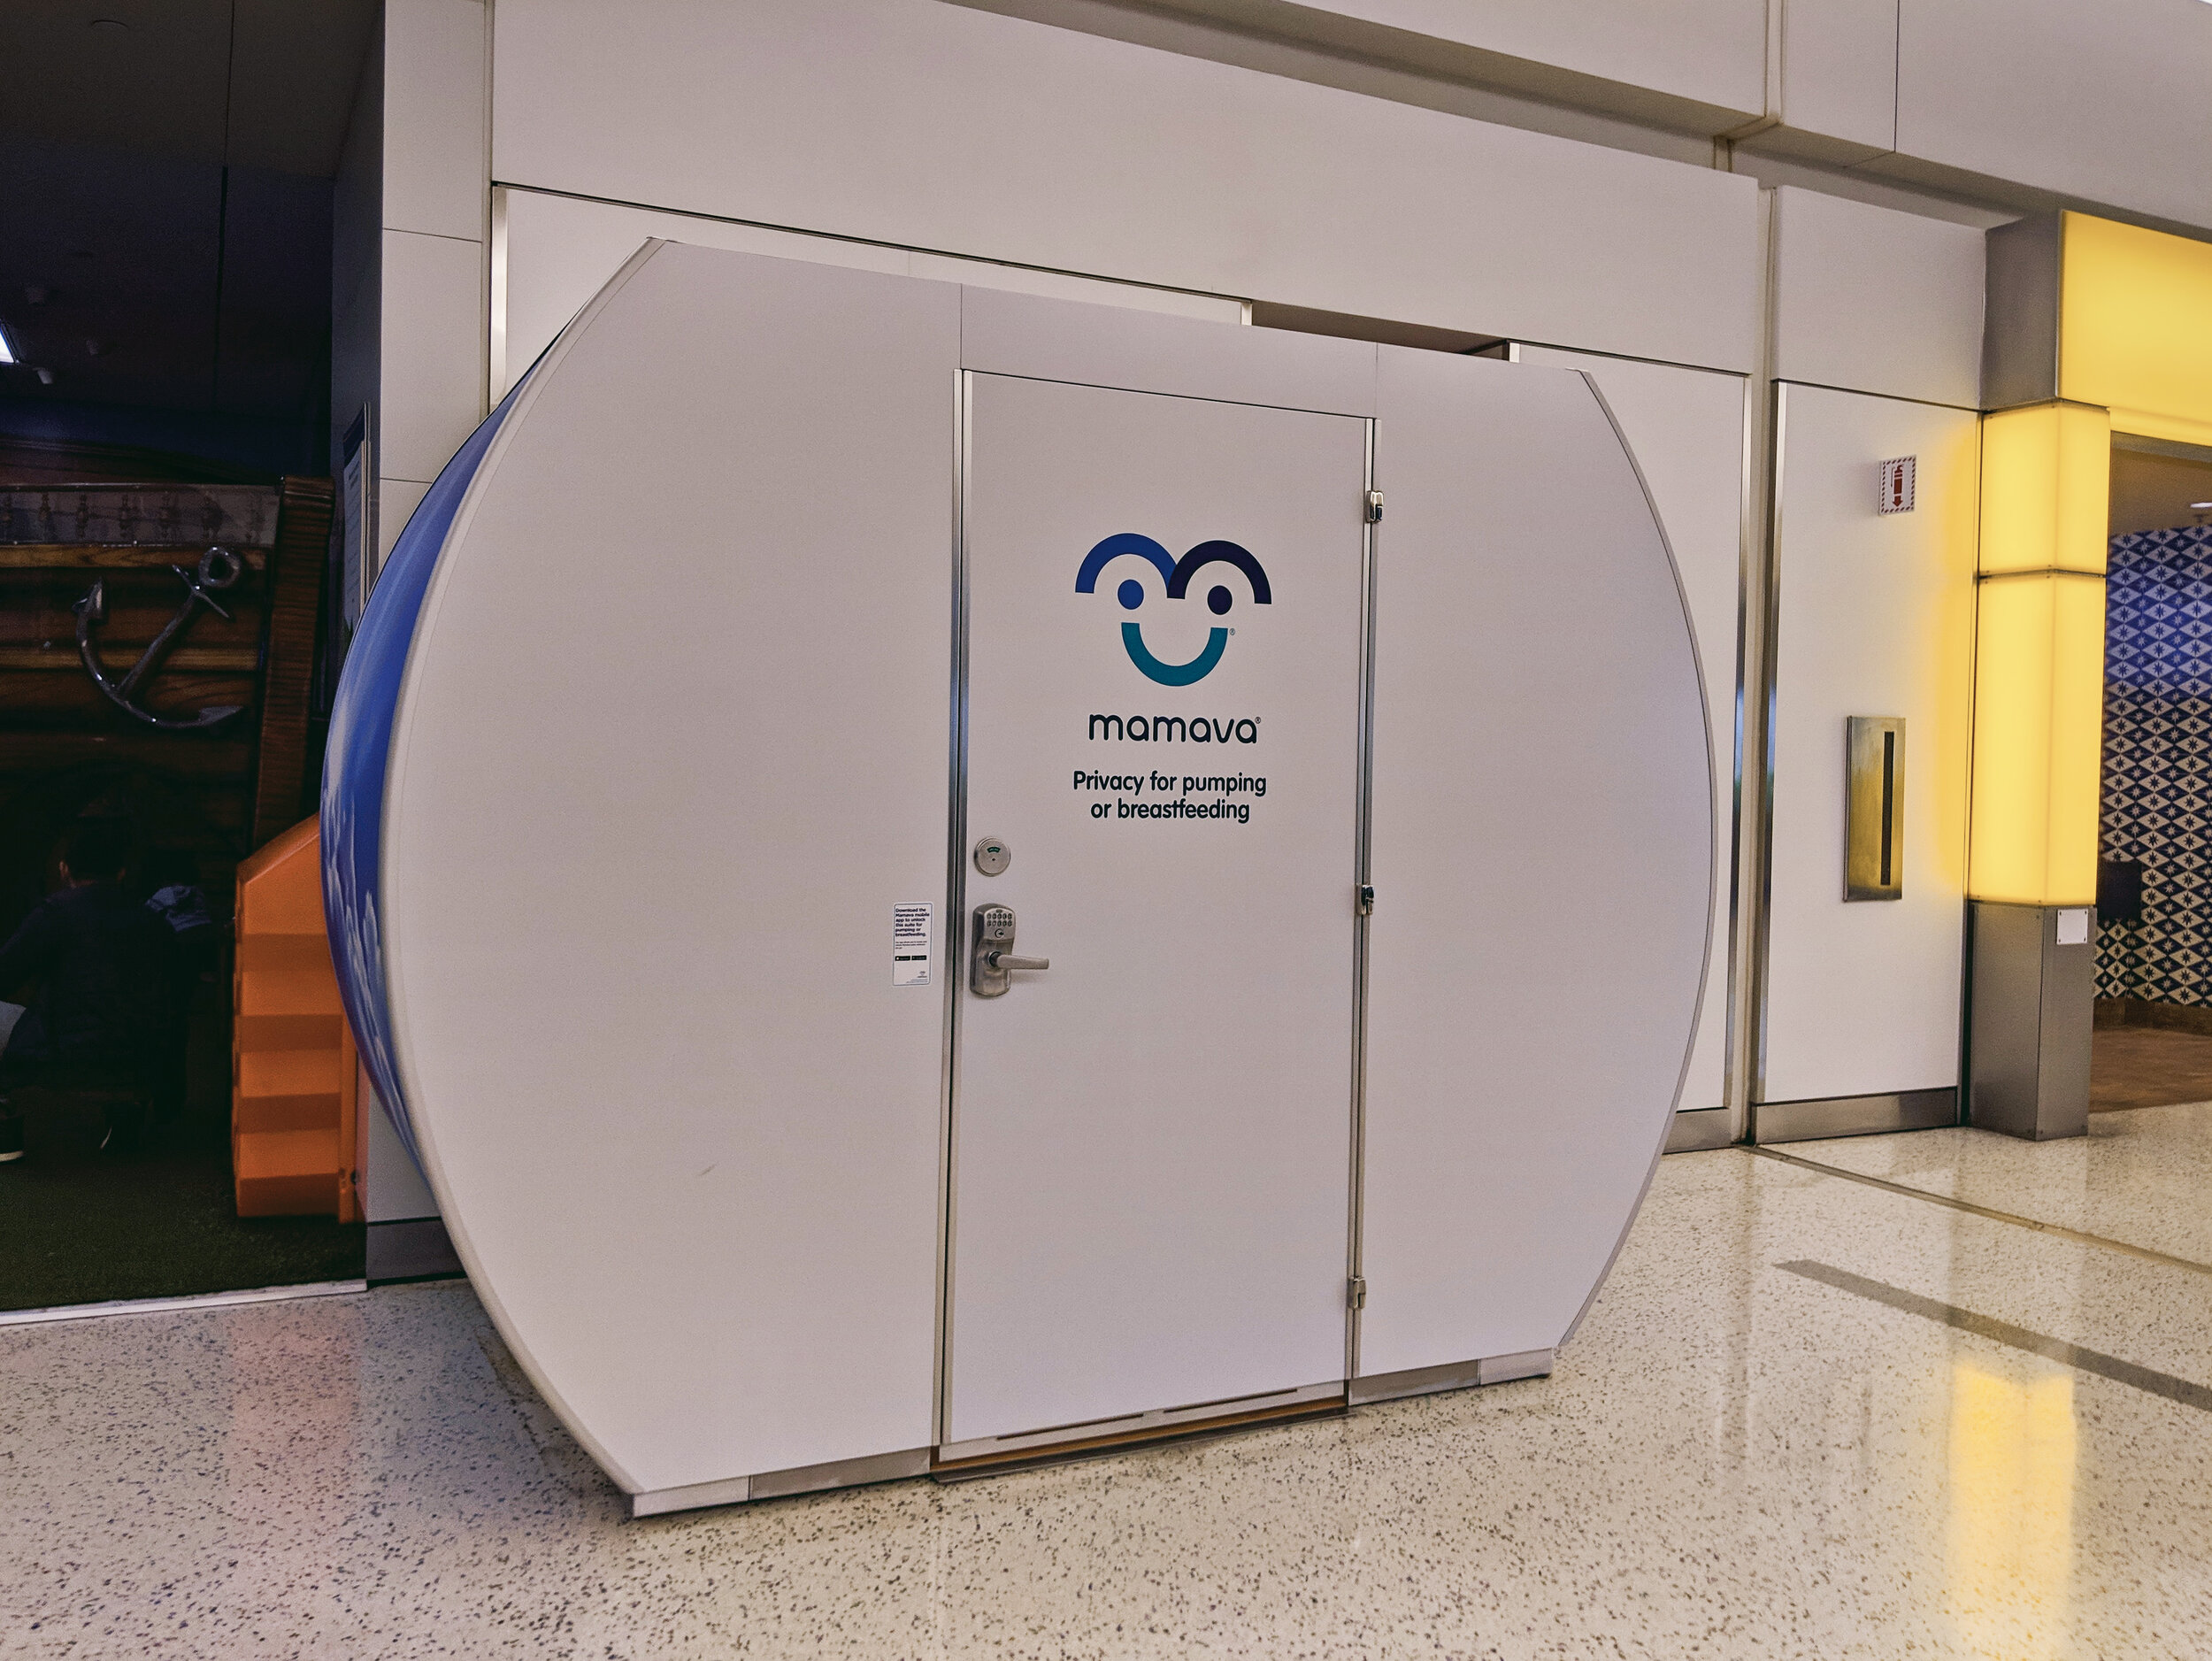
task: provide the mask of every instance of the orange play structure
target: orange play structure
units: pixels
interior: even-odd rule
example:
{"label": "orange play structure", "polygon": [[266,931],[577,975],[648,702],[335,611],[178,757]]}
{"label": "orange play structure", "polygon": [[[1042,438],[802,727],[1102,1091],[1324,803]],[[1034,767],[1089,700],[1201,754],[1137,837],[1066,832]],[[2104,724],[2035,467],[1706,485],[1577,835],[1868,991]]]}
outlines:
{"label": "orange play structure", "polygon": [[232,1143],[237,1211],[241,1216],[332,1214],[345,1222],[358,1221],[356,1050],[342,1006],[325,927],[318,820],[311,818],[275,837],[238,869]]}

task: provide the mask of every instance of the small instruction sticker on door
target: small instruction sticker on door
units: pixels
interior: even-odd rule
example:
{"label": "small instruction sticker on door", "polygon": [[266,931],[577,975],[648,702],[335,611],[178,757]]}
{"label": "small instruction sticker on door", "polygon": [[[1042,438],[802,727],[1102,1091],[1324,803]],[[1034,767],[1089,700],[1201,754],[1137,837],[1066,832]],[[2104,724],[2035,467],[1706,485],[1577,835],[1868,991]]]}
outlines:
{"label": "small instruction sticker on door", "polygon": [[933,903],[908,903],[895,904],[893,919],[892,962],[894,986],[926,986],[931,982],[929,971],[933,932]]}

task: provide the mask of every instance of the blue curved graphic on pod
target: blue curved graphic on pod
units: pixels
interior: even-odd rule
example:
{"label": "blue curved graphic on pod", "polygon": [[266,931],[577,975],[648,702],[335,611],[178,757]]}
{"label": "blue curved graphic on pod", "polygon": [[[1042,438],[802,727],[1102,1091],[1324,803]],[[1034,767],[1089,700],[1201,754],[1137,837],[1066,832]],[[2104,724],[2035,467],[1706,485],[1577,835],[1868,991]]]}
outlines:
{"label": "blue curved graphic on pod", "polygon": [[1139,534],[1123,533],[1108,536],[1094,546],[1080,565],[1074,590],[1080,594],[1093,594],[1097,576],[1108,561],[1124,555],[1134,555],[1150,561],[1171,585],[1178,565],[1158,542]]}
{"label": "blue curved graphic on pod", "polygon": [[1147,677],[1158,683],[1176,687],[1191,685],[1202,679],[1218,664],[1230,633],[1221,627],[1210,628],[1207,644],[1196,657],[1182,665],[1170,665],[1156,658],[1145,645],[1139,624],[1125,621],[1121,629],[1125,648],[1132,660]]}
{"label": "blue curved graphic on pod", "polygon": [[1191,577],[1203,565],[1217,562],[1228,563],[1241,570],[1251,582],[1256,604],[1271,604],[1271,592],[1269,579],[1257,559],[1245,548],[1226,540],[1210,540],[1193,547],[1175,564],[1168,576],[1167,596],[1176,600],[1186,596]]}
{"label": "blue curved graphic on pod", "polygon": [[320,815],[320,840],[326,927],[344,1007],[367,1070],[401,1139],[419,1165],[411,1119],[393,1056],[380,929],[381,819],[392,732],[402,679],[423,601],[459,506],[493,440],[529,377],[526,373],[446,465],[401,533],[377,580],[344,664],[329,724]]}

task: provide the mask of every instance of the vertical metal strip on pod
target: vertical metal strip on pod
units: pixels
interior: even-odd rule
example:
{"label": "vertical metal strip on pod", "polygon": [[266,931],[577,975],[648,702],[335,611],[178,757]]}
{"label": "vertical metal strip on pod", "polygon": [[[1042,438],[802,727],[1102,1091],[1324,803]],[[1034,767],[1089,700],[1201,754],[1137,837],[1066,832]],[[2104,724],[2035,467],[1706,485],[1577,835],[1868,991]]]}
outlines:
{"label": "vertical metal strip on pod", "polygon": [[1377,559],[1380,505],[1376,480],[1378,423],[1371,416],[1367,421],[1363,504],[1359,715],[1356,771],[1354,902],[1354,993],[1349,1129],[1350,1143],[1348,1232],[1346,1379],[1357,1377],[1364,1298],[1363,1255],[1363,1177],[1368,965],[1372,877],[1371,851],[1375,668]]}
{"label": "vertical metal strip on pod", "polygon": [[949,722],[949,781],[945,912],[936,954],[943,973],[944,1020],[941,1067],[941,1158],[933,1443],[942,1444],[947,1435],[951,1365],[952,1256],[956,1227],[955,1116],[957,1088],[964,934],[960,922],[964,904],[966,824],[969,606],[966,529],[972,434],[972,377],[965,369],[956,369],[953,514],[951,528],[951,654]]}

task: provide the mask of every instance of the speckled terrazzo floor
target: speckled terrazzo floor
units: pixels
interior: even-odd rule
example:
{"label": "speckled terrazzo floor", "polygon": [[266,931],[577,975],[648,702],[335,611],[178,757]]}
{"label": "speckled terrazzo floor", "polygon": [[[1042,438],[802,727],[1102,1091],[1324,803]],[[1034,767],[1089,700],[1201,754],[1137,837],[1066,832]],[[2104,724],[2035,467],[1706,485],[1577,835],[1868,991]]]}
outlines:
{"label": "speckled terrazzo floor", "polygon": [[[0,1330],[0,1656],[13,1657],[2162,1657],[2212,1654],[2212,1278],[1728,1150],[1668,1158],[1615,1274],[1552,1379],[1369,1409],[1345,1419],[943,1488],[923,1481],[637,1524],[529,1393],[459,1284],[203,1312]],[[2099,1352],[2138,1383],[2065,1365],[1929,1316],[1940,1304]],[[1903,1309],[1780,1265],[1807,1264],[1893,1290]]]}

